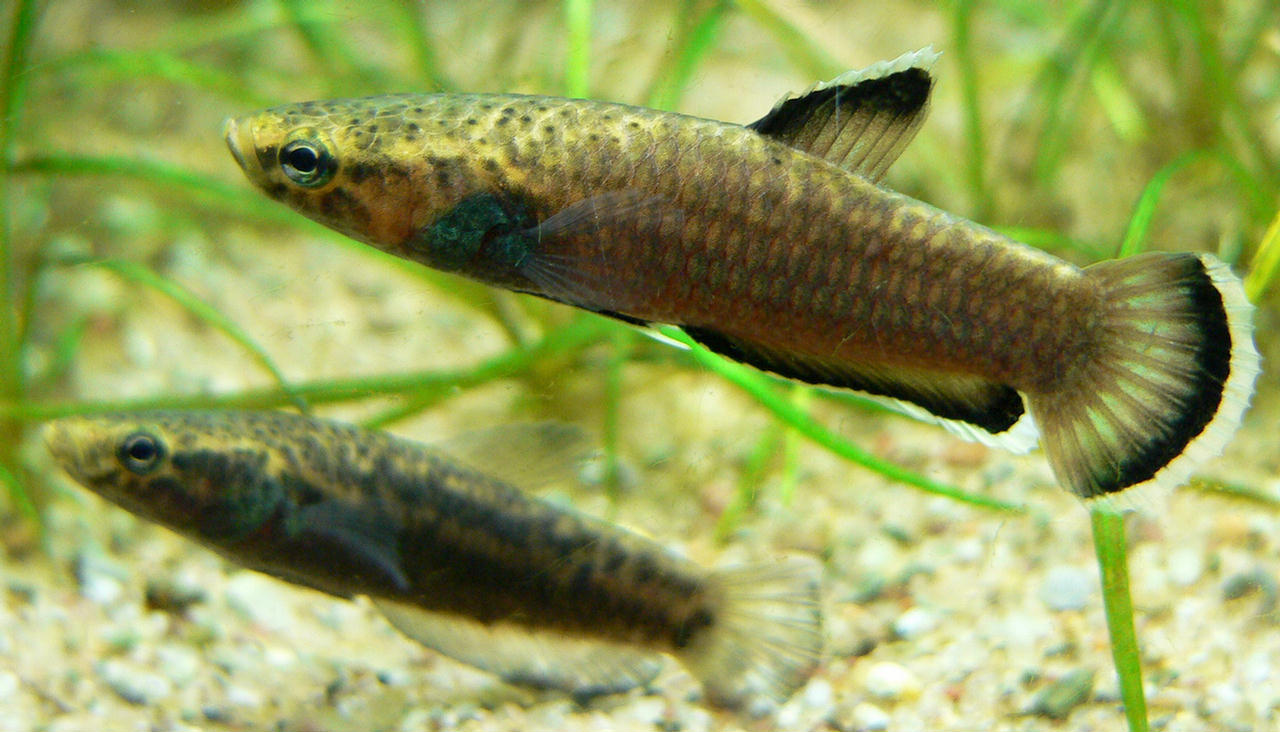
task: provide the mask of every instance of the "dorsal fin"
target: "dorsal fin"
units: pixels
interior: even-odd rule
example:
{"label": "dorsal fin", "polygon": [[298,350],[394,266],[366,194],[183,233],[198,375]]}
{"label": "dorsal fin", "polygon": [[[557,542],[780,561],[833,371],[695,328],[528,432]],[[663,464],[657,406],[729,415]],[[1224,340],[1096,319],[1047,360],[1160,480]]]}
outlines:
{"label": "dorsal fin", "polygon": [[929,47],[858,70],[850,71],[830,81],[819,83],[799,94],[783,97],[765,117],[747,126],[762,134],[824,159],[875,182],[879,179],[910,141],[924,118],[933,81],[928,70],[939,55]]}

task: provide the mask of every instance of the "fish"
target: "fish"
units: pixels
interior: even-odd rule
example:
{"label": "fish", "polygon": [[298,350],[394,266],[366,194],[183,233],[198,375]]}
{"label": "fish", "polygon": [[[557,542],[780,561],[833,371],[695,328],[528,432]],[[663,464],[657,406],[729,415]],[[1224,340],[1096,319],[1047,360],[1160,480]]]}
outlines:
{"label": "fish", "polygon": [[1146,486],[1177,486],[1224,447],[1243,419],[1260,365],[1252,337],[1252,311],[1239,278],[1210,253],[1154,252],[1079,267],[886,187],[881,179],[923,123],[931,93],[936,53],[928,48],[845,74],[782,99],[762,119],[743,125],[602,101],[508,94],[409,94],[295,103],[228,120],[223,133],[233,156],[253,186],[301,214],[382,251],[490,285],[565,303],[640,326],[671,325],[723,356],[799,382],[869,394],[972,438],[1021,452],[1040,443],[1058,483],[1087,502],[1117,501]]}
{"label": "fish", "polygon": [[426,646],[518,685],[566,691],[578,699],[620,692],[648,683],[660,669],[658,654],[672,654],[701,682],[707,700],[720,707],[751,710],[784,701],[815,672],[822,648],[821,567],[813,558],[791,554],[764,563],[709,570],[670,552],[657,542],[621,527],[529,495],[505,479],[530,479],[529,471],[574,465],[580,434],[562,424],[514,425],[475,432],[435,447],[333,421],[279,412],[158,411],[59,418],[44,426],[44,440],[55,461],[75,482],[137,515],[188,537],[249,569],[342,598],[366,595],[397,629]]}

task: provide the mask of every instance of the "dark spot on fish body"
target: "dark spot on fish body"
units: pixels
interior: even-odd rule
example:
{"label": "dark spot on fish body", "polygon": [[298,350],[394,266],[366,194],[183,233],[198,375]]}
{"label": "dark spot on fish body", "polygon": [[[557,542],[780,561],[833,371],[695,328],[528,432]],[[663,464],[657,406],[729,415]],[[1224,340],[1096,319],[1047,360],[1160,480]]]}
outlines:
{"label": "dark spot on fish body", "polygon": [[672,640],[673,649],[680,650],[685,648],[701,633],[715,624],[715,619],[713,614],[705,608],[699,608],[685,620],[678,624]]}

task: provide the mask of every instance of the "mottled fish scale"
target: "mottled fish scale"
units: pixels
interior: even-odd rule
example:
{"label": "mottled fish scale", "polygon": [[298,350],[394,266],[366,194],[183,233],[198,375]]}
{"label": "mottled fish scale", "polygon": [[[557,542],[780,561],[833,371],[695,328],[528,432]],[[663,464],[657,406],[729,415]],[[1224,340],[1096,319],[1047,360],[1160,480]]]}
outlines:
{"label": "mottled fish scale", "polygon": [[[749,127],[603,102],[508,95],[426,95],[298,105],[271,110],[228,124],[228,143],[251,178],[268,194],[341,231],[389,252],[496,286],[533,294],[636,322],[672,323],[720,354],[802,381],[870,392],[907,403],[971,436],[1025,449],[1038,429],[1058,475],[1083,497],[1118,492],[1128,485],[1182,476],[1220,446],[1241,416],[1258,369],[1247,303],[1236,277],[1208,255],[1153,255],[1081,269],[876,184],[921,123],[932,87],[925,50],[824,82],[779,103]],[[1171,352],[1147,406],[1101,394],[1150,382],[1140,363],[1153,349]],[[398,132],[351,130],[340,115],[353,108],[405,115]],[[318,179],[291,180],[284,145],[301,145],[298,162]],[[1145,422],[1166,424],[1139,440],[1124,425]],[[1161,324],[1182,319],[1194,324],[1181,330]],[[410,123],[423,131],[408,142]]]}

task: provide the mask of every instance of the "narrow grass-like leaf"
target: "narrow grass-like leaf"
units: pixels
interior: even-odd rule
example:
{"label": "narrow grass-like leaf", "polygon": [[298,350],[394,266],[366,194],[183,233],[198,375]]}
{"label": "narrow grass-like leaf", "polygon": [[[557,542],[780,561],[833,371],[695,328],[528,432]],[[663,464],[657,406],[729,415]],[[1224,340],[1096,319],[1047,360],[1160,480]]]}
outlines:
{"label": "narrow grass-like leaf", "polygon": [[198,319],[222,333],[242,347],[277,382],[282,392],[290,396],[290,401],[304,414],[311,412],[304,398],[295,393],[287,378],[267,352],[231,319],[175,281],[165,278],[144,265],[126,260],[104,259],[78,263],[105,269],[130,282],[146,287],[166,296],[181,306]]}
{"label": "narrow grass-like leaf", "polygon": [[1149,732],[1139,652],[1133,617],[1133,609],[1129,586],[1124,519],[1123,514],[1098,505],[1090,510],[1095,552],[1099,566],[1103,597],[1113,657],[1130,732]]}
{"label": "narrow grass-like leaf", "polygon": [[984,169],[986,160],[985,130],[982,119],[982,109],[977,76],[977,67],[970,38],[970,32],[976,4],[975,0],[957,0],[952,11],[952,34],[957,65],[960,71],[966,157],[965,165],[970,197],[973,203],[973,218],[981,221],[990,220],[993,214],[994,204],[987,186]]}
{"label": "narrow grass-like leaf", "polygon": [[878,457],[847,441],[814,420],[779,393],[769,380],[746,367],[721,358],[691,339],[680,329],[669,326],[659,328],[662,334],[688,347],[689,352],[696,361],[730,383],[742,389],[778,418],[805,437],[837,455],[890,479],[912,486],[926,492],[943,496],[979,507],[1000,511],[1019,513],[1025,511],[1025,507],[1019,504],[967,492],[953,486],[937,482]]}
{"label": "narrow grass-like leaf", "polygon": [[773,36],[792,63],[808,77],[815,79],[828,79],[834,77],[843,70],[838,62],[826,51],[787,19],[783,13],[775,9],[765,0],[736,0],[736,7]]}
{"label": "narrow grass-like leaf", "polygon": [[[799,434],[794,430],[786,430],[783,436],[782,453],[782,465],[779,478],[779,499],[783,505],[789,505],[794,496],[795,490],[798,484],[799,468]],[[803,413],[808,415],[811,401],[815,390],[801,384],[792,384],[792,403]]]}
{"label": "narrow grass-like leaf", "polygon": [[1151,179],[1144,188],[1132,213],[1126,233],[1116,256],[1121,259],[1144,251],[1147,237],[1156,208],[1165,187],[1174,175],[1191,164],[1207,157],[1205,151],[1193,150],[1182,154],[1161,168]]}
{"label": "narrow grass-like leaf", "polygon": [[407,3],[394,2],[385,6],[385,10],[394,14],[395,20],[391,24],[400,29],[408,45],[414,53],[414,68],[417,75],[427,81],[435,91],[449,92],[457,90],[457,86],[444,72],[439,62],[427,14],[428,4],[419,2]]}
{"label": "narrow grass-like leaf", "polygon": [[1264,507],[1273,511],[1280,510],[1280,497],[1273,492],[1254,486],[1243,484],[1226,482],[1200,477],[1196,477],[1185,487],[1203,494],[1249,502]]}
{"label": "narrow grass-like leaf", "polygon": [[90,72],[131,80],[158,78],[172,83],[206,91],[219,95],[247,108],[268,107],[278,101],[247,86],[239,77],[222,72],[206,64],[191,62],[166,52],[145,50],[98,48],[63,57],[38,67],[39,72],[52,74]]}
{"label": "narrow grass-like leaf", "polygon": [[564,86],[565,94],[570,97],[585,98],[589,96],[590,48],[593,5],[593,0],[563,0],[563,9],[566,28],[567,41],[566,45]]}
{"label": "narrow grass-like leaf", "polygon": [[1252,261],[1251,269],[1245,278],[1245,289],[1247,297],[1253,302],[1259,303],[1280,270],[1280,210],[1277,210],[1261,241]]}
{"label": "narrow grass-like leaf", "polygon": [[1191,31],[1206,83],[1205,90],[1209,102],[1221,113],[1219,120],[1223,118],[1235,128],[1235,134],[1228,138],[1249,152],[1253,168],[1260,171],[1270,190],[1280,186],[1280,162],[1274,161],[1266,148],[1265,137],[1253,124],[1240,97],[1236,79],[1229,75],[1219,45],[1220,41],[1204,18],[1200,3],[1193,0],[1174,0],[1172,4]]}
{"label": "narrow grass-like leaf", "polygon": [[20,513],[36,524],[40,524],[40,513],[35,503],[31,500],[29,492],[21,479],[17,477],[20,472],[3,463],[0,463],[0,480],[5,486],[11,501]]}
{"label": "narrow grass-like leaf", "polygon": [[717,519],[713,532],[715,542],[722,545],[728,542],[741,523],[742,518],[756,503],[767,466],[775,455],[780,444],[783,431],[777,422],[772,422],[761,434],[740,473],[733,498]]}
{"label": "narrow grass-like leaf", "polygon": [[0,419],[13,419],[27,422],[48,420],[64,416],[158,409],[264,409],[288,405],[294,397],[304,398],[312,406],[400,395],[463,390],[525,372],[534,364],[550,357],[578,351],[598,341],[616,325],[597,316],[583,315],[572,322],[554,330],[535,344],[517,347],[472,367],[437,371],[422,371],[310,382],[293,382],[290,393],[278,388],[262,388],[221,395],[160,395],[123,400],[53,402],[35,401],[0,402]]}
{"label": "narrow grass-like leaf", "polygon": [[621,497],[621,489],[619,453],[622,402],[624,397],[624,370],[634,345],[635,333],[628,328],[617,328],[611,336],[611,353],[605,368],[604,399],[602,439],[604,466],[603,485],[610,504],[611,512],[617,506]]}
{"label": "narrow grass-like leaf", "polygon": [[725,17],[732,4],[727,0],[720,0],[706,8],[695,22],[690,18],[699,2],[695,0],[684,0],[681,5],[681,21],[676,24],[678,36],[669,49],[669,61],[660,67],[647,96],[647,106],[662,109],[672,110],[678,107],[696,70],[714,47]]}
{"label": "narrow grass-like leaf", "polygon": [[11,213],[11,180],[7,172],[11,167],[15,145],[15,124],[22,115],[25,99],[27,56],[38,18],[37,4],[32,0],[20,0],[13,7],[8,46],[0,70],[0,163],[6,170],[0,170],[0,394],[10,399],[22,392],[21,347],[18,337],[18,325],[15,321],[14,252]]}
{"label": "narrow grass-like leaf", "polygon": [[1046,62],[1036,86],[1044,91],[1044,122],[1036,149],[1035,170],[1040,181],[1049,181],[1056,177],[1062,157],[1072,140],[1073,121],[1077,113],[1081,80],[1086,79],[1100,56],[1111,48],[1114,36],[1127,12],[1129,3],[1125,0],[1095,0],[1088,8],[1077,15],[1064,39]]}
{"label": "narrow grass-like leaf", "polygon": [[1092,90],[1111,126],[1121,140],[1127,143],[1136,143],[1149,132],[1139,104],[1132,93],[1125,85],[1112,60],[1108,58],[1101,58],[1089,77]]}

